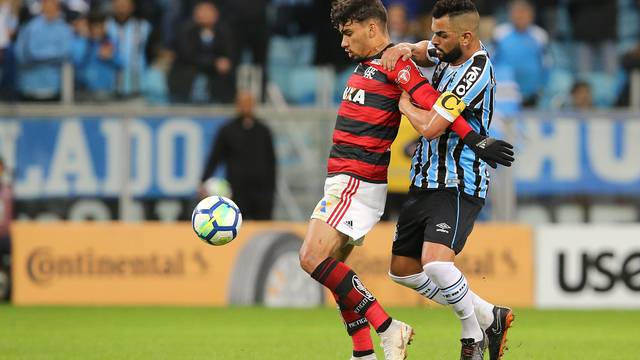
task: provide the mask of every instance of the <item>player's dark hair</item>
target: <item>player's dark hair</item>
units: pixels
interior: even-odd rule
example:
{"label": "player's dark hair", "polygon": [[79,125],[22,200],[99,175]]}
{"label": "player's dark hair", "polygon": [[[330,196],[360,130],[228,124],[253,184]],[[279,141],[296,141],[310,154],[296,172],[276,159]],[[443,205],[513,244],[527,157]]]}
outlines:
{"label": "player's dark hair", "polygon": [[453,17],[469,13],[478,13],[477,8],[471,0],[439,0],[435,5],[433,9],[432,14],[433,18],[437,19],[441,18],[445,16]]}
{"label": "player's dark hair", "polygon": [[381,0],[334,0],[331,5],[331,21],[333,26],[337,29],[342,25],[352,22],[361,22],[370,19],[375,19],[386,25],[387,19],[387,12]]}

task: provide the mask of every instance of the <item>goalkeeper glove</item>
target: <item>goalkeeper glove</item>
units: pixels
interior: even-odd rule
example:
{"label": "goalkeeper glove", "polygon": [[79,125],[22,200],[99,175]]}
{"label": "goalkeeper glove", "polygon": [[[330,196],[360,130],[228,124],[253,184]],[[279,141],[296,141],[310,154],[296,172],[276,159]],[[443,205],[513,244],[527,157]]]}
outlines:
{"label": "goalkeeper glove", "polygon": [[486,136],[481,135],[473,131],[471,131],[462,139],[463,143],[470,147],[476,155],[486,162],[490,166],[495,169],[498,163],[509,168],[514,160],[513,146],[507,142]]}

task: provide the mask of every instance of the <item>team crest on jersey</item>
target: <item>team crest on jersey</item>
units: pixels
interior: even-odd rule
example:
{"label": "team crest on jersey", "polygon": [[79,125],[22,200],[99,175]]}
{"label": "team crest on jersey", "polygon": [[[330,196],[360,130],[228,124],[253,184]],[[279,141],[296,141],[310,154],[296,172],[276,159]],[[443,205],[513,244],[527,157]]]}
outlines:
{"label": "team crest on jersey", "polygon": [[346,87],[343,93],[343,100],[344,100],[360,104],[360,105],[364,105],[365,101],[365,94],[366,94],[364,90],[350,87]]}
{"label": "team crest on jersey", "polygon": [[374,67],[368,67],[364,72],[363,77],[367,79],[373,79],[377,71]]}
{"label": "team crest on jersey", "polygon": [[411,75],[410,71],[411,67],[410,66],[406,66],[405,68],[399,71],[397,76],[396,79],[396,83],[405,85],[405,84],[409,83],[411,79]]}

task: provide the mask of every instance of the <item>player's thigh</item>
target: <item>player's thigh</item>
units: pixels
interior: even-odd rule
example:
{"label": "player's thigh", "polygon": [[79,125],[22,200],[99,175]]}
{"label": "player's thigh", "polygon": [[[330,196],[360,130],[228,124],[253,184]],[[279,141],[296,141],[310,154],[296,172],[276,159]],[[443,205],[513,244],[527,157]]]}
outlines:
{"label": "player's thigh", "polygon": [[454,250],[449,247],[449,246],[438,243],[433,242],[425,241],[423,246],[421,262],[424,265],[434,261],[449,262],[454,262],[456,254]]}
{"label": "player's thigh", "polygon": [[335,229],[322,220],[316,219],[310,219],[309,226],[300,251],[300,259],[301,265],[306,272],[311,272],[323,261],[328,257],[335,253],[347,243],[348,237]]}
{"label": "player's thigh", "polygon": [[392,263],[391,269],[392,274],[400,276],[415,269],[409,259],[420,259],[424,240],[423,236],[426,218],[425,214],[422,210],[424,206],[424,195],[417,192],[411,192],[405,202],[402,206],[396,226],[396,230],[392,246],[392,260],[395,259]]}
{"label": "player's thigh", "polygon": [[454,248],[456,255],[462,251],[474,227],[476,221],[484,205],[484,200],[476,198],[466,194],[461,194],[460,201],[460,221],[458,225],[458,230],[456,244]]}
{"label": "player's thigh", "polygon": [[[424,240],[427,247],[423,253],[423,262],[430,260],[437,260],[446,257],[451,253],[445,249],[450,249],[455,255],[461,252],[472,229],[475,221],[482,207],[482,200],[472,201],[470,196],[460,192],[456,189],[447,189],[434,192],[428,209],[429,215],[424,230]],[[431,245],[429,244],[436,244],[442,246]]]}

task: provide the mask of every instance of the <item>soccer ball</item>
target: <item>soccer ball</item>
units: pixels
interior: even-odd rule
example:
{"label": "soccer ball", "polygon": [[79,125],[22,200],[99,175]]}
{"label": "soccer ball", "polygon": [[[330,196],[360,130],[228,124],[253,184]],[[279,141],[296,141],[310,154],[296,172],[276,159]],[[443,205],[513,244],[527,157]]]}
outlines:
{"label": "soccer ball", "polygon": [[210,196],[200,201],[194,210],[192,216],[192,225],[193,229],[200,239],[208,244],[217,246],[226,244],[232,241],[237,235],[242,223],[242,216],[240,211],[236,204],[231,200],[222,196]]}

